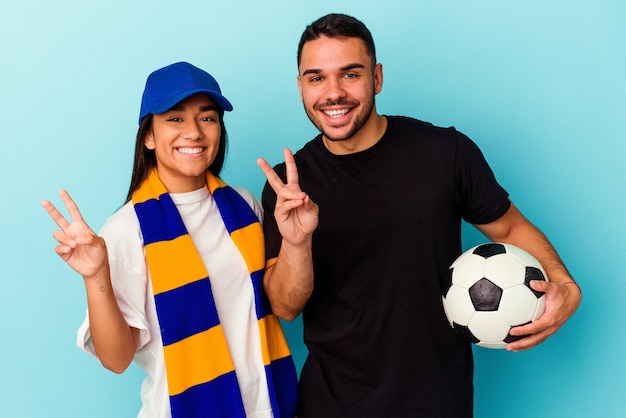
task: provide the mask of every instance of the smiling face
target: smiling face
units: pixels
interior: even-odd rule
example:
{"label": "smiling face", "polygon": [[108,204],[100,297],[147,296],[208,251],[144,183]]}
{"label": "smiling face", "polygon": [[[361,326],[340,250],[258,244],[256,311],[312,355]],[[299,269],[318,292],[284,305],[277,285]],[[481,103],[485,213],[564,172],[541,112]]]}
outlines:
{"label": "smiling face", "polygon": [[298,85],[306,113],[313,124],[322,132],[324,142],[331,152],[340,153],[354,152],[367,148],[377,142],[382,134],[381,127],[384,123],[383,118],[376,113],[374,97],[382,90],[382,65],[374,63],[368,54],[364,43],[361,39],[353,37],[343,38],[331,38],[322,36],[314,40],[306,42],[302,49],[299,67]]}
{"label": "smiling face", "polygon": [[196,190],[204,186],[206,171],[215,158],[218,151],[221,134],[219,109],[215,102],[205,94],[197,94],[185,99],[164,113],[153,115],[152,128],[145,138],[144,145],[155,152],[158,176],[170,193],[181,193]]}

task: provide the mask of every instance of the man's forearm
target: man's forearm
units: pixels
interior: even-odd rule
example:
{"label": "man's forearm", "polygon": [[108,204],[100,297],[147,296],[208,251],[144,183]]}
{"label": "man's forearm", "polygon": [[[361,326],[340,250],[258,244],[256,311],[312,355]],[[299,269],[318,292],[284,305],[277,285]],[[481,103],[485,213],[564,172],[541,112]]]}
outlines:
{"label": "man's forearm", "polygon": [[303,309],[313,290],[314,284],[311,239],[302,245],[294,247],[283,240],[278,257],[268,261],[264,281],[264,286],[272,307],[274,314],[283,319],[290,321],[296,318]]}

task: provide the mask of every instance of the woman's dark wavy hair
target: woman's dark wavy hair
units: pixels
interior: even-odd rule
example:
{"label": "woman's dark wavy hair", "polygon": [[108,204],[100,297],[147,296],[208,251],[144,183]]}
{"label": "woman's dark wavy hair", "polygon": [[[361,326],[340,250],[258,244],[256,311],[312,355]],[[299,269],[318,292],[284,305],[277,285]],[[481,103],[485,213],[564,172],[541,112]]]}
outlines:
{"label": "woman's dark wavy hair", "polygon": [[373,59],[373,63],[376,64],[376,53],[373,38],[369,30],[362,22],[351,16],[333,13],[322,17],[318,19],[306,27],[302,35],[298,46],[297,57],[297,64],[300,65],[301,55],[302,50],[305,43],[317,39],[322,36],[333,38],[343,38],[354,37],[363,40],[368,54]]}
{"label": "woman's dark wavy hair", "polygon": [[[152,168],[156,167],[156,159],[154,150],[148,149],[145,145],[145,137],[152,128],[153,114],[148,114],[141,122],[139,126],[136,138],[133,167],[128,194],[125,202],[130,201],[133,193],[137,190],[148,176]],[[227,134],[223,118],[224,114],[223,110],[219,108],[219,120],[221,131],[220,140],[217,154],[214,160],[207,170],[216,176],[219,176],[225,160],[227,144]]]}

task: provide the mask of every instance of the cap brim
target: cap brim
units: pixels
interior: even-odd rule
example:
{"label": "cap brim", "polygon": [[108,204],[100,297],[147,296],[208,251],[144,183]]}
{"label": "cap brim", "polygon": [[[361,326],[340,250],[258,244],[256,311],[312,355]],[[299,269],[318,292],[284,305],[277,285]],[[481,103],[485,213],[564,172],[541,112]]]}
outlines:
{"label": "cap brim", "polygon": [[151,109],[150,113],[155,114],[160,114],[168,110],[186,98],[199,93],[206,93],[223,111],[232,111],[233,109],[232,104],[223,96],[218,92],[212,90],[202,89],[191,89],[193,90],[188,90],[171,97],[155,106]]}

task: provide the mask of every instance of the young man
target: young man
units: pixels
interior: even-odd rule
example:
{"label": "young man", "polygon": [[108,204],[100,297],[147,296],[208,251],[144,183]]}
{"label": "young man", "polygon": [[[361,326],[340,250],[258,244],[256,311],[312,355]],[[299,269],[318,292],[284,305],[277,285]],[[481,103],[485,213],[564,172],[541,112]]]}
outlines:
{"label": "young man", "polygon": [[310,24],[301,37],[298,54],[298,86],[307,115],[321,133],[294,155],[285,150],[285,162],[272,169],[263,159],[258,161],[268,180],[263,196],[268,267],[263,281],[275,314],[290,321],[303,311],[304,335],[309,354],[301,374],[298,417],[379,417],[398,416],[461,417],[473,415],[473,362],[470,344],[451,329],[446,320],[441,301],[441,285],[453,260],[461,253],[461,218],[472,223],[491,240],[517,245],[534,255],[543,265],[551,282],[532,282],[532,287],[547,294],[546,312],[537,322],[511,330],[513,335],[529,335],[507,346],[512,351],[530,349],[554,333],[578,309],[581,293],[546,237],[520,214],[498,183],[475,143],[452,128],[441,128],[407,117],[378,115],[374,99],[383,87],[382,65],[377,63],[372,35],[361,22],[349,16],[330,14]]}

